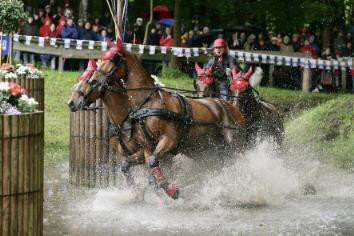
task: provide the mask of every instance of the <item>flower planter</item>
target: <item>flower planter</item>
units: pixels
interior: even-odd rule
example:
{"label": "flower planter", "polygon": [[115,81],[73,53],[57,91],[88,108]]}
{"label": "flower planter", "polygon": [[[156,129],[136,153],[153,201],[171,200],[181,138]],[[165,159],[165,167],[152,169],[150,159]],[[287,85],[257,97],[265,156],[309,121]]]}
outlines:
{"label": "flower planter", "polygon": [[0,235],[42,235],[43,203],[43,178],[44,144],[44,112],[34,112],[32,113],[25,113],[18,115],[0,115],[0,209],[1,213],[0,222]]}
{"label": "flower planter", "polygon": [[8,79],[0,76],[0,82],[14,82],[16,83],[26,90],[26,94],[31,97],[35,98],[35,100],[39,103],[38,105],[38,109],[42,111],[44,111],[44,95],[45,97],[44,88],[44,78],[34,79],[28,78]]}
{"label": "flower planter", "polygon": [[[118,162],[117,157],[113,148],[109,141],[109,119],[106,111],[101,109],[96,112],[90,111],[82,111],[72,112],[70,116],[70,182],[77,185],[83,185],[89,187],[105,187],[111,185],[116,185],[118,181],[117,176],[117,168]],[[100,100],[96,102],[96,107],[102,107],[102,103]]]}

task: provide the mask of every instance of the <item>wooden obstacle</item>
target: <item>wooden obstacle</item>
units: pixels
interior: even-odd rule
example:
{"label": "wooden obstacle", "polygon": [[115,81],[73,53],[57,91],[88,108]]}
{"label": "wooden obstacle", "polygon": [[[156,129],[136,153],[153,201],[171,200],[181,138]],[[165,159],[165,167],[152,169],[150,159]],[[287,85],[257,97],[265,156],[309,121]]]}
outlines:
{"label": "wooden obstacle", "polygon": [[26,90],[26,94],[30,97],[33,97],[39,103],[38,108],[38,110],[44,111],[44,95],[45,97],[44,88],[44,78],[35,79],[27,78],[29,79],[24,78],[12,79],[5,79],[4,77],[0,77],[0,82],[12,82],[16,83]]}
{"label": "wooden obstacle", "polygon": [[42,235],[43,196],[42,194],[43,188],[43,174],[44,152],[44,112],[35,112],[16,115],[0,115],[0,212],[0,235]]}
{"label": "wooden obstacle", "polygon": [[[114,150],[109,141],[109,119],[107,113],[103,108],[96,111],[82,111],[72,112],[70,116],[70,182],[77,185],[83,185],[89,187],[104,187],[117,184],[117,170],[118,160]],[[96,107],[102,107],[102,101],[99,99],[96,103]]]}

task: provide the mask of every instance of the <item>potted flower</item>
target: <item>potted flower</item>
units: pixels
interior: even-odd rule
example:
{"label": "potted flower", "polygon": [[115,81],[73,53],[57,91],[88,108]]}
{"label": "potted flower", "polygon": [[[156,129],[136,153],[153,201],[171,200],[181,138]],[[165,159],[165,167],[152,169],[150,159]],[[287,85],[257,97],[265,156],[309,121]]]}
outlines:
{"label": "potted flower", "polygon": [[20,86],[17,84],[13,82],[0,82],[0,114],[16,115],[19,114],[24,113],[35,112],[36,111],[38,107],[38,103],[34,98],[30,98],[25,94],[25,90]]}
{"label": "potted flower", "polygon": [[40,110],[44,110],[44,80],[42,76],[42,72],[40,71],[31,64],[24,65],[18,64],[15,66],[7,63],[0,66],[0,82],[12,82],[17,84],[24,88],[29,96],[34,97],[38,101]]}

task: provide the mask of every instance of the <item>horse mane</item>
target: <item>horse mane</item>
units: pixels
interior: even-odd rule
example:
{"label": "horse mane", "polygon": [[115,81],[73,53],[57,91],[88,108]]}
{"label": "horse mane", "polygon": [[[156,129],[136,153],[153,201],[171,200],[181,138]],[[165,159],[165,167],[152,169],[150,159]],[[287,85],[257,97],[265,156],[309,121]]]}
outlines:
{"label": "horse mane", "polygon": [[[142,79],[150,80],[154,85],[155,80],[151,77],[151,75],[146,69],[143,65],[142,63],[137,56],[130,52],[126,50],[124,50],[125,55],[127,59],[130,58],[135,62],[131,65],[130,66],[127,60],[128,69],[130,72],[133,66],[133,69],[137,69],[141,71],[144,78]],[[129,72],[128,73],[129,75]]]}

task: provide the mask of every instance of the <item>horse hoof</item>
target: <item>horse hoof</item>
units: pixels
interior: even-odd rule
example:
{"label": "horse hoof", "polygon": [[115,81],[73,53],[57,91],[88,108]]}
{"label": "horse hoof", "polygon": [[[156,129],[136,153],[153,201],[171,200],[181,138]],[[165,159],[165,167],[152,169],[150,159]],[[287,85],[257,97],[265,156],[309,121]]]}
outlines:
{"label": "horse hoof", "polygon": [[165,189],[166,194],[171,198],[175,200],[178,199],[179,195],[179,190],[175,184],[168,184],[168,185]]}

